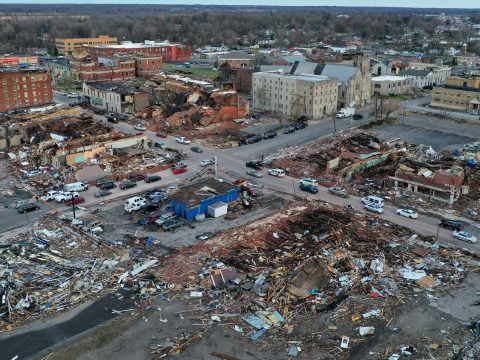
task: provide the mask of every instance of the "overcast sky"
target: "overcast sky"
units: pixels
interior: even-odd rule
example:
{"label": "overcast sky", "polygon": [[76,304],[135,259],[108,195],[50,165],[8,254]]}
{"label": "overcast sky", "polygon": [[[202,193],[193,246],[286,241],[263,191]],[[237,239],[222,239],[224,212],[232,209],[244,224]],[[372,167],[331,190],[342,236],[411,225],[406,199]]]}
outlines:
{"label": "overcast sky", "polygon": [[395,2],[388,0],[336,0],[334,4],[329,0],[298,0],[294,1],[290,0],[237,0],[233,1],[229,0],[196,0],[192,1],[184,0],[111,0],[104,1],[86,0],[5,0],[0,0],[0,3],[92,3],[105,4],[109,3],[118,4],[189,4],[198,4],[207,5],[211,4],[224,5],[292,5],[303,6],[307,5],[312,6],[318,5],[319,6],[367,6],[390,7],[393,5],[399,7],[445,8],[480,8],[480,0],[406,0]]}

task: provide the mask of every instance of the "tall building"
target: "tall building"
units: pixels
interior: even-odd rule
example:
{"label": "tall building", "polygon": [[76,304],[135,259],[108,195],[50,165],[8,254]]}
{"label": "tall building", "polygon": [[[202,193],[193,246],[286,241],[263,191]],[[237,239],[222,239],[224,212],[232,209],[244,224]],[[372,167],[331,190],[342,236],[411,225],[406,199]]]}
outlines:
{"label": "tall building", "polygon": [[161,56],[163,62],[168,61],[189,61],[192,55],[192,51],[191,47],[179,44],[173,44],[167,41],[163,42],[158,42],[146,40],[142,43],[134,43],[126,41],[118,45],[94,45],[86,44],[82,46],[83,51],[87,52],[94,60],[100,57],[110,57],[116,53],[139,54],[137,53]]}
{"label": "tall building", "polygon": [[36,68],[0,68],[0,112],[29,107],[45,105],[53,102],[52,83],[52,78],[46,69]]}
{"label": "tall building", "polygon": [[320,119],[328,115],[334,114],[337,109],[337,104],[338,90],[337,80],[319,75],[294,75],[286,72],[278,71],[272,71],[270,72],[261,72],[253,74],[252,84],[253,106],[256,109],[282,115],[296,117],[303,115],[310,119]]}
{"label": "tall building", "polygon": [[453,76],[446,79],[446,84],[442,86],[433,86],[431,106],[452,110],[458,110],[463,111],[472,110],[480,113],[480,77],[469,77],[471,78],[455,77]]}
{"label": "tall building", "polygon": [[80,52],[83,44],[88,45],[113,45],[117,44],[117,38],[106,35],[101,35],[96,38],[62,38],[55,39],[55,45],[58,51],[58,55],[70,56],[76,53]]}

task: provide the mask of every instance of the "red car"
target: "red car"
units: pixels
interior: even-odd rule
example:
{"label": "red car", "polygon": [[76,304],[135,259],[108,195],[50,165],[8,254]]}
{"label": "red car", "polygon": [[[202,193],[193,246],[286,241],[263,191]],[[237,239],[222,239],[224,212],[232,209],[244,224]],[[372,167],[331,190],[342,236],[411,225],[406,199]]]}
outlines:
{"label": "red car", "polygon": [[65,205],[67,206],[71,206],[75,204],[80,204],[85,202],[85,199],[82,197],[76,197],[76,198],[65,201]]}
{"label": "red car", "polygon": [[155,222],[155,220],[156,220],[163,214],[165,213],[162,211],[155,211],[151,213],[150,212],[149,218],[150,222]]}
{"label": "red car", "polygon": [[131,181],[137,182],[138,181],[145,180],[147,176],[146,175],[142,173],[134,172],[135,173],[131,173],[128,175],[128,179]]}
{"label": "red car", "polygon": [[183,168],[178,168],[172,169],[172,173],[176,175],[177,174],[179,174],[187,172],[187,168],[185,167],[181,167]]}
{"label": "red car", "polygon": [[159,132],[155,134],[157,135],[155,136],[162,138],[167,138],[168,135],[165,133]]}

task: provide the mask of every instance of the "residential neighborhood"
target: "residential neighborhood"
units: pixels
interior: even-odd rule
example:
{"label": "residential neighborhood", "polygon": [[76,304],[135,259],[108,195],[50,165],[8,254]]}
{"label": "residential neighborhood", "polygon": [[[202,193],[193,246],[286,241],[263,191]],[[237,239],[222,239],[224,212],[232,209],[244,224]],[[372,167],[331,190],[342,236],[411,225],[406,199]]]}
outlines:
{"label": "residential neighborhood", "polygon": [[94,3],[89,6],[67,2],[63,4],[4,4],[0,36],[0,360],[122,359],[240,359],[480,359],[480,16],[478,9],[411,7],[378,7],[363,3],[354,7],[293,4],[287,7],[267,2],[250,5]]}

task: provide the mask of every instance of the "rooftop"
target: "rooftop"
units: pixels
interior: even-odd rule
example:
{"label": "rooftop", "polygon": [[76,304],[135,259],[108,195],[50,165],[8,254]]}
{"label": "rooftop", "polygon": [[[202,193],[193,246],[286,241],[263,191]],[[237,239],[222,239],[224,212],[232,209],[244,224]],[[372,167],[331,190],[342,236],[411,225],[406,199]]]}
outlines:
{"label": "rooftop", "polygon": [[175,200],[181,203],[186,204],[189,208],[197,205],[202,201],[206,199],[214,197],[214,196],[223,195],[230,191],[239,188],[226,182],[221,182],[213,178],[207,178],[205,179],[193,184],[185,186],[178,190],[174,193],[169,196],[170,200]]}
{"label": "rooftop", "polygon": [[399,72],[400,75],[413,76],[417,77],[422,76],[424,77],[431,73],[431,71],[429,70],[423,70],[410,69],[406,70],[403,70]]}
{"label": "rooftop", "polygon": [[45,68],[37,66],[30,66],[26,68],[22,68],[18,66],[14,66],[16,67],[0,67],[0,73],[5,73],[24,72],[47,72],[47,70]]}
{"label": "rooftop", "polygon": [[372,81],[380,81],[378,82],[385,81],[401,81],[405,80],[405,78],[400,76],[386,75],[382,76],[372,77]]}
{"label": "rooftop", "polygon": [[89,86],[98,90],[115,92],[124,95],[129,95],[135,93],[144,92],[142,91],[137,89],[132,86],[123,83],[115,82],[87,82],[86,84]]}
{"label": "rooftop", "polygon": [[287,77],[305,81],[313,82],[314,83],[318,82],[331,80],[331,78],[322,75],[304,74],[298,74],[292,75],[287,72],[285,72],[281,70],[276,70],[278,71],[270,71],[260,73],[263,74],[276,78],[283,78]]}

